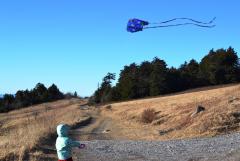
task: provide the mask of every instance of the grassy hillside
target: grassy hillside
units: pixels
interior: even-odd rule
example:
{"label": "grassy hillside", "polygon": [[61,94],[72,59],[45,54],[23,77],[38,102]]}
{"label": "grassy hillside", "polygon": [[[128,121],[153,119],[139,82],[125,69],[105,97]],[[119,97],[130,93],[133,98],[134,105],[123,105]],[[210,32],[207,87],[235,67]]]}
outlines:
{"label": "grassy hillside", "polygon": [[[56,133],[56,128],[57,124],[62,123],[66,123],[72,125],[86,118],[79,109],[79,105],[86,102],[78,99],[72,99],[70,100],[63,100],[55,102],[38,105],[23,109],[17,110],[7,113],[0,114],[0,160],[23,160],[25,159],[30,160],[34,160],[35,156],[39,159],[42,154],[39,150],[39,146],[44,143],[43,141],[50,138],[51,135]],[[26,154],[31,154],[31,159],[26,157],[30,157]]]}
{"label": "grassy hillside", "polygon": [[[231,86],[197,89],[183,93],[153,98],[116,103],[105,105],[98,109],[101,113],[96,121],[106,120],[103,124],[107,124],[111,123],[111,126],[107,127],[110,133],[112,139],[153,140],[165,140],[186,138],[208,136],[214,136],[219,134],[232,133],[230,132],[240,131],[240,85],[229,85]],[[47,145],[49,139],[51,139],[52,134],[56,134],[56,126],[60,123],[65,123],[73,125],[89,117],[85,115],[93,115],[95,108],[89,108],[85,114],[84,110],[80,110],[80,105],[87,102],[78,99],[64,100],[44,104],[0,114],[0,160],[56,160],[56,152],[49,153],[47,158],[43,158],[44,154],[41,149],[41,145]],[[152,123],[144,123],[142,119],[142,115],[145,109],[151,109],[155,111]],[[199,105],[205,107],[205,111],[193,115]],[[53,148],[54,140],[51,140],[51,145]],[[100,127],[95,127],[101,129],[101,124]],[[81,137],[80,140],[85,139]]]}
{"label": "grassy hillside", "polygon": [[[103,108],[103,114],[112,118],[122,123],[123,127],[123,135],[130,139],[159,140],[164,140],[185,138],[205,136],[214,136],[218,134],[223,134],[240,130],[239,121],[240,123],[240,85],[231,85],[233,86],[222,87],[211,89],[206,88],[179,94],[154,98],[124,102],[111,104],[111,107]],[[154,110],[154,120],[148,124],[142,122],[142,115],[144,110],[149,108]],[[206,108],[204,111],[193,116],[191,115],[197,110],[196,107],[200,105]]]}

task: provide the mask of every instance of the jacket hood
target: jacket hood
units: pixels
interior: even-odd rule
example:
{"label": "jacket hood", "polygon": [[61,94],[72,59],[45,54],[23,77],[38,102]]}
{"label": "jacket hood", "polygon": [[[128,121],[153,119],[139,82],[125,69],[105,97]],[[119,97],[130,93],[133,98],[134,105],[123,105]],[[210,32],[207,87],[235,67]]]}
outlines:
{"label": "jacket hood", "polygon": [[65,124],[61,124],[57,126],[57,132],[58,136],[63,137],[69,136],[68,135],[68,133],[70,129],[70,126]]}

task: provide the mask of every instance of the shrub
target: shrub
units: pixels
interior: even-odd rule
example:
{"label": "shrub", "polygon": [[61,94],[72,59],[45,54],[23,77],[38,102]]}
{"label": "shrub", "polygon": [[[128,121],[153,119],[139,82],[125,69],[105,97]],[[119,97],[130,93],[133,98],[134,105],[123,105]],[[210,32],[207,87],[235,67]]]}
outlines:
{"label": "shrub", "polygon": [[95,98],[94,96],[93,96],[89,98],[88,101],[88,105],[91,106],[96,105]]}
{"label": "shrub", "polygon": [[108,105],[104,107],[108,110],[111,110],[112,108],[112,106],[110,105]]}
{"label": "shrub", "polygon": [[144,123],[152,123],[152,120],[153,122],[156,116],[155,110],[150,108],[147,109],[145,109],[142,113],[141,117],[141,121]]}

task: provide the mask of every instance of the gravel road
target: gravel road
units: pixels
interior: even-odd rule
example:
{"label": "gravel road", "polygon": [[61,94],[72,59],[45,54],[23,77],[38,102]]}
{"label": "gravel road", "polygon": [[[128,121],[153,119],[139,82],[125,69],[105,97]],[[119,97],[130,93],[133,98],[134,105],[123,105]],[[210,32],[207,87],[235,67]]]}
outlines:
{"label": "gravel road", "polygon": [[236,132],[236,134],[220,136],[212,138],[204,138],[184,140],[166,141],[131,141],[109,140],[97,140],[83,142],[87,145],[87,148],[83,150],[75,150],[74,152],[75,160],[84,161],[128,161],[126,160],[135,161],[240,161],[240,134]]}

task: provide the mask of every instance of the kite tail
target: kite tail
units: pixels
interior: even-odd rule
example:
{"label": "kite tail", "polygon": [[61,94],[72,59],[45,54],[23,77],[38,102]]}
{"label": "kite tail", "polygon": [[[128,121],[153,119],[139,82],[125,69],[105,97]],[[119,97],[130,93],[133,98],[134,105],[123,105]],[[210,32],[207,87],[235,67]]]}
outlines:
{"label": "kite tail", "polygon": [[213,18],[213,19],[208,22],[203,22],[199,21],[189,18],[176,18],[165,21],[154,23],[149,23],[152,24],[163,24],[171,22],[178,20],[188,20],[198,24],[207,24],[205,25],[213,23],[216,19],[216,17]]}
{"label": "kite tail", "polygon": [[190,23],[181,23],[177,24],[165,25],[153,26],[142,28],[145,29],[157,28],[166,27],[173,27],[177,26],[190,25],[194,25],[199,27],[212,28],[216,26],[217,25],[206,25],[202,24]]}

